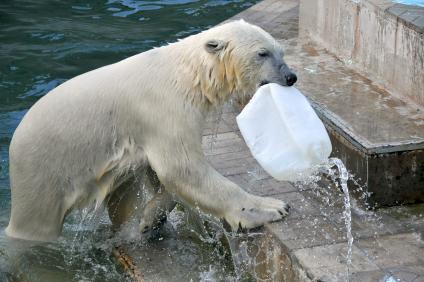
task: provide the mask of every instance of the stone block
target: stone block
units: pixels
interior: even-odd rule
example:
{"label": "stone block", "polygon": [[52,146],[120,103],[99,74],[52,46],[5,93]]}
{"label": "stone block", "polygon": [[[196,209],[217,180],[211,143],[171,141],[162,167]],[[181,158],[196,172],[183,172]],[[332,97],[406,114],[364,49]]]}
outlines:
{"label": "stone block", "polygon": [[382,269],[386,269],[406,265],[424,265],[424,243],[420,235],[416,233],[408,233],[404,234],[400,234],[384,236],[379,237],[378,240],[370,239],[359,239],[355,244],[377,265]]}
{"label": "stone block", "polygon": [[287,219],[294,219],[305,218],[309,216],[315,216],[319,217],[321,213],[320,214],[320,209],[316,205],[316,203],[305,198],[303,194],[299,192],[291,192],[287,193],[282,193],[271,196],[284,201],[290,205],[290,213]]}
{"label": "stone block", "polygon": [[270,224],[265,227],[290,250],[293,250],[307,248],[314,246],[330,245],[339,242],[345,241],[346,237],[344,232],[334,227],[329,220],[318,215],[305,215],[304,217],[292,218],[290,216],[283,221]]}
{"label": "stone block", "polygon": [[280,193],[289,194],[286,192],[292,192],[297,191],[295,187],[293,187],[290,183],[286,182],[279,182],[271,178],[258,179],[250,174],[252,173],[245,173],[247,172],[241,174],[233,175],[228,176],[228,178],[250,193],[261,196],[266,196],[275,197],[276,194],[282,194]]}
{"label": "stone block", "polygon": [[[346,263],[347,245],[346,243],[339,243],[337,244],[327,245],[301,249],[294,252],[295,256],[299,260],[299,264],[303,266],[308,274],[309,274],[313,277],[315,281],[346,281],[347,273]],[[355,246],[352,247],[352,263],[350,267],[351,273],[362,272],[377,271],[380,269],[369,258],[364,255],[362,251]]]}

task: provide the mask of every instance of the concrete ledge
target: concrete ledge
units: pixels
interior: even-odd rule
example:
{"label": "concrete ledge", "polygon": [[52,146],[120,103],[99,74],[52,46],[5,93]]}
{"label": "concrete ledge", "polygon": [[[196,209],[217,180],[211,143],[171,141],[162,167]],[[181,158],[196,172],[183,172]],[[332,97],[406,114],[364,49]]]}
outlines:
{"label": "concrete ledge", "polygon": [[402,151],[383,153],[365,154],[337,132],[338,131],[327,125],[333,147],[333,155],[343,160],[344,164],[354,173],[357,183],[349,183],[349,187],[353,190],[359,185],[363,187],[361,191],[357,196],[362,198],[367,208],[375,208],[383,206],[388,206],[424,202],[424,192],[423,188],[424,178],[424,150]]}
{"label": "concrete ledge", "polygon": [[424,7],[420,7],[401,4],[396,4],[391,6],[386,9],[387,12],[392,14],[395,16],[407,26],[415,30],[420,33],[424,33]]}
{"label": "concrete ledge", "polygon": [[357,2],[350,0],[319,0],[315,1],[301,0],[300,9],[300,28],[301,34],[308,35],[343,60],[353,65],[373,80],[378,82],[391,92],[402,97],[407,97],[424,106],[424,35],[423,30],[424,8],[411,8],[404,5],[394,4],[387,0],[362,0]]}

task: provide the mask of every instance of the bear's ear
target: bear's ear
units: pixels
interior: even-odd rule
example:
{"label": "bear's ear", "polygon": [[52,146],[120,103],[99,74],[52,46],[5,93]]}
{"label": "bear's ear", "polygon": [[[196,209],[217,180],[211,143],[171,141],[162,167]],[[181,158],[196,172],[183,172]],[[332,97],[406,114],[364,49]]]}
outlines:
{"label": "bear's ear", "polygon": [[227,42],[221,40],[217,40],[213,39],[206,42],[205,47],[206,51],[212,54],[215,54],[224,49],[225,49],[228,44]]}

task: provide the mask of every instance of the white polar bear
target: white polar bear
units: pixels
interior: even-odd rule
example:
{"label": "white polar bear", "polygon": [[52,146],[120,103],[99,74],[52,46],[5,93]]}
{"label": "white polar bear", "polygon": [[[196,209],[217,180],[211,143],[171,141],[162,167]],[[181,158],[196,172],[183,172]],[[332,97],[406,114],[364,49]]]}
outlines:
{"label": "white polar bear", "polygon": [[[284,63],[282,48],[267,32],[242,20],[221,25],[171,44],[136,55],[114,64],[103,67],[78,76],[62,84],[43,97],[29,110],[16,130],[10,145],[10,172],[12,199],[11,217],[6,232],[8,236],[29,240],[48,241],[56,238],[60,235],[64,218],[72,209],[86,206],[95,201],[98,206],[107,202],[112,223],[118,225],[126,221],[134,208],[135,196],[141,186],[137,177],[151,167],[165,189],[154,196],[143,213],[140,226],[142,230],[148,229],[157,221],[163,218],[164,211],[174,209],[173,196],[188,204],[199,207],[204,211],[226,220],[233,229],[255,227],[283,218],[288,212],[288,205],[277,199],[260,197],[250,194],[218,173],[205,159],[201,145],[203,127],[206,116],[210,110],[223,104],[230,96],[251,94],[261,85],[272,82],[291,86],[297,79]],[[151,170],[150,184],[157,182]]]}

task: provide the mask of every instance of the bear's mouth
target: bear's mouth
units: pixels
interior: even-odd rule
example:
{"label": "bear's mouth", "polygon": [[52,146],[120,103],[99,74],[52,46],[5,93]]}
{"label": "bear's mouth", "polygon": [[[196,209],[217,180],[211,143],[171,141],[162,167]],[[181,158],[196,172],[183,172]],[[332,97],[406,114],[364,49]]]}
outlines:
{"label": "bear's mouth", "polygon": [[270,83],[271,82],[267,80],[263,80],[259,83],[259,87],[263,86]]}

